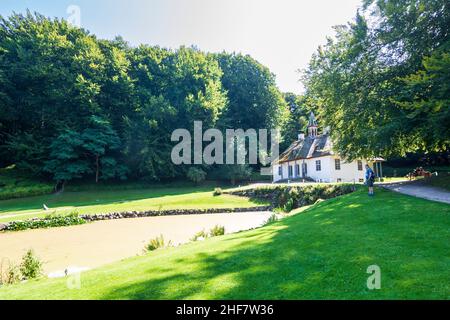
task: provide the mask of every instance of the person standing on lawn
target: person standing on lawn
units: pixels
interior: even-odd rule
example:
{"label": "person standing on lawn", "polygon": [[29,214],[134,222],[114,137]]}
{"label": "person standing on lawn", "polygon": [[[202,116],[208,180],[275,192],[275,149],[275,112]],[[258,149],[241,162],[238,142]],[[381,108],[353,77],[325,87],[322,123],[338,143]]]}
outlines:
{"label": "person standing on lawn", "polygon": [[369,165],[366,165],[366,174],[365,172],[366,183],[368,187],[369,191],[369,196],[374,196],[374,190],[375,174],[373,170],[371,169]]}

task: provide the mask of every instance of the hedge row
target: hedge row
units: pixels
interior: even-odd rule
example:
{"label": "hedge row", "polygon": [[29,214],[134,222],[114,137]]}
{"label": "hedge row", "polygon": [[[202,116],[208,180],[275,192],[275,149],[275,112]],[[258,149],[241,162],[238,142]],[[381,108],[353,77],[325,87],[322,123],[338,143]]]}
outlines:
{"label": "hedge row", "polygon": [[49,185],[35,185],[37,186],[10,187],[12,186],[0,187],[0,200],[6,200],[10,199],[27,197],[44,195],[53,193],[53,187]]}
{"label": "hedge row", "polygon": [[274,207],[282,209],[287,212],[297,208],[313,204],[320,199],[329,199],[355,191],[355,186],[348,184],[319,184],[315,185],[295,186],[283,185],[279,185],[260,187],[254,189],[238,190],[230,193],[234,195],[243,196],[261,200],[270,201]]}
{"label": "hedge row", "polygon": [[76,212],[68,215],[50,216],[43,218],[35,218],[30,220],[20,221],[15,221],[4,224],[0,224],[0,231],[18,231],[30,229],[46,228],[66,226],[83,224],[88,222],[108,220],[149,217],[162,216],[187,215],[228,213],[251,212],[272,211],[272,206],[256,206],[258,207],[240,208],[222,208],[200,209],[184,209],[162,210],[137,211],[119,212],[100,214],[95,214],[91,215],[87,214],[79,215]]}
{"label": "hedge row", "polygon": [[86,223],[86,220],[81,217],[76,213],[73,213],[68,215],[48,216],[44,218],[39,218],[23,221],[16,221],[10,222],[6,224],[4,230],[9,231],[18,231],[30,229],[35,229],[57,227],[75,225],[80,225]]}
{"label": "hedge row", "polygon": [[89,215],[90,214],[80,215],[81,218],[87,221],[92,221],[113,220],[118,219],[141,218],[146,217],[165,216],[188,215],[214,214],[225,213],[253,212],[271,211],[273,208],[270,206],[256,206],[258,207],[226,208],[195,209],[150,210],[146,211],[111,212],[113,213]]}

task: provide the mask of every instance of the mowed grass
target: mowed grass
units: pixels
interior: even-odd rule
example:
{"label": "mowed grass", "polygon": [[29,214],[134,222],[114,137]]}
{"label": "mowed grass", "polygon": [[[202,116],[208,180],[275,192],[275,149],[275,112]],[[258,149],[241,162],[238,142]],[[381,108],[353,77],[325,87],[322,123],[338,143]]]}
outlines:
{"label": "mowed grass", "polygon": [[[91,214],[115,212],[153,210],[186,209],[226,208],[245,207],[254,207],[265,203],[257,203],[247,198],[229,195],[213,196],[213,187],[177,187],[122,190],[93,190],[77,192],[68,192],[57,194],[0,201],[0,222],[4,222],[16,220],[22,220],[54,214],[65,214],[76,211],[81,214]],[[43,204],[47,205],[51,210],[43,211]]]}
{"label": "mowed grass", "polygon": [[[0,299],[383,299],[450,299],[450,206],[378,189],[375,198],[368,197],[362,190],[351,194],[320,203],[298,214],[262,228],[185,245],[179,247],[159,250],[146,255],[125,260],[81,274],[80,289],[69,289],[67,283],[73,285],[74,280],[70,278],[38,280],[0,289]],[[381,290],[371,290],[367,289],[367,267],[377,265],[381,270]]]}
{"label": "mowed grass", "polygon": [[444,173],[440,173],[438,176],[434,176],[426,181],[429,185],[450,191],[450,173],[446,172],[442,172]]}

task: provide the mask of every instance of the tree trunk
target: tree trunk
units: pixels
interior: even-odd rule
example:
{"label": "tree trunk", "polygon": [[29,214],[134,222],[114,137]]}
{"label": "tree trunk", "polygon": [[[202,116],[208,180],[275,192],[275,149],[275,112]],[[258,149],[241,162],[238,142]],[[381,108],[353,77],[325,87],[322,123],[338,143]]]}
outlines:
{"label": "tree trunk", "polygon": [[99,179],[99,155],[96,155],[96,183],[98,183]]}

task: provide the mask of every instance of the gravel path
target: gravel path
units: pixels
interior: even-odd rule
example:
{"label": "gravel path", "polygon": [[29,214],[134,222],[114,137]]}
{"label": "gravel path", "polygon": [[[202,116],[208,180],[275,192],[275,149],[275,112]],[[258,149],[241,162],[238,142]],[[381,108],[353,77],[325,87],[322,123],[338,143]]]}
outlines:
{"label": "gravel path", "polygon": [[162,234],[165,240],[171,240],[173,244],[186,243],[196,233],[203,229],[207,231],[216,225],[224,225],[226,234],[258,227],[271,216],[272,212],[236,213],[155,217],[102,221],[76,226],[15,232],[0,233],[0,260],[6,267],[10,261],[17,263],[26,251],[32,248],[40,259],[44,262],[44,272],[49,273],[62,273],[67,268],[75,269],[93,268],[139,254],[142,254],[144,246],[150,240]]}
{"label": "gravel path", "polygon": [[409,195],[434,201],[436,201],[450,204],[450,192],[443,189],[433,187],[425,185],[419,182],[404,182],[406,183],[387,184],[381,185],[385,188],[393,191],[398,192]]}

